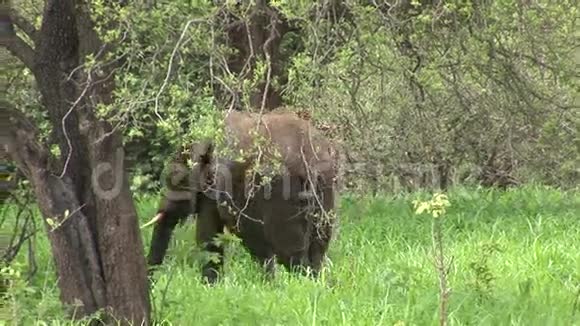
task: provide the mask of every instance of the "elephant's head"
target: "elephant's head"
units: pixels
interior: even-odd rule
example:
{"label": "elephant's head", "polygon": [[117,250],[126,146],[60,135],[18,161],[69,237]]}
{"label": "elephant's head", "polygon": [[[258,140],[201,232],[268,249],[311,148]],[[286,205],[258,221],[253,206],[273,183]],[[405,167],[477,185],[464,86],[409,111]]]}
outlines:
{"label": "elephant's head", "polygon": [[161,264],[167,250],[172,231],[178,223],[183,222],[189,215],[197,213],[198,207],[197,203],[200,196],[204,196],[203,191],[207,180],[203,177],[208,169],[210,162],[211,146],[209,142],[201,142],[190,147],[185,153],[181,153],[174,158],[167,170],[165,179],[166,183],[166,191],[161,201],[156,214],[150,221],[142,226],[144,228],[154,224],[154,228],[151,243],[151,248],[148,259],[148,264],[152,266]]}
{"label": "elephant's head", "polygon": [[197,204],[199,196],[203,195],[207,181],[206,178],[211,158],[211,153],[212,147],[210,142],[204,141],[193,145],[185,151],[177,155],[168,166],[164,177],[166,190],[159,204],[155,216],[148,222],[141,227],[144,228],[156,223],[160,223],[163,219],[177,222],[184,221],[187,216],[197,213]]}

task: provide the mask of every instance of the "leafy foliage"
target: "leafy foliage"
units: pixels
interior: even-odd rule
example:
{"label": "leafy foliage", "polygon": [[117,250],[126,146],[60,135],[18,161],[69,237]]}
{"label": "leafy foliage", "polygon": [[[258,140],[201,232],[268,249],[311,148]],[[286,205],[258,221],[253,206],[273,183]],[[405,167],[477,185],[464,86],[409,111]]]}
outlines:
{"label": "leafy foliage", "polygon": [[[461,183],[471,180],[486,185],[507,185],[536,181],[563,186],[575,184],[579,175],[573,160],[578,156],[578,104],[574,102],[579,85],[574,66],[578,58],[578,34],[574,28],[578,11],[573,1],[550,2],[490,1],[449,1],[445,2],[403,1],[393,5],[385,1],[358,2],[311,1],[268,1],[267,7],[256,7],[249,1],[143,1],[120,6],[104,1],[92,1],[92,16],[103,39],[114,45],[115,50],[102,58],[87,58],[86,70],[111,61],[123,63],[116,73],[115,103],[100,109],[100,114],[114,121],[124,132],[136,190],[153,190],[167,159],[185,143],[219,135],[220,112],[239,105],[248,110],[253,91],[270,77],[286,105],[299,111],[308,111],[315,123],[344,145],[348,165],[346,171],[349,186],[396,191]],[[269,59],[256,55],[245,63],[252,67],[247,72],[233,69],[232,57],[248,55],[233,44],[248,41],[233,37],[231,27],[237,24],[249,29],[257,22],[256,14],[273,9],[288,26],[282,33],[279,50]],[[45,121],[25,71],[17,69],[9,74],[11,99],[40,122]],[[233,97],[240,93],[239,104]],[[121,23],[111,28],[112,21]]]}

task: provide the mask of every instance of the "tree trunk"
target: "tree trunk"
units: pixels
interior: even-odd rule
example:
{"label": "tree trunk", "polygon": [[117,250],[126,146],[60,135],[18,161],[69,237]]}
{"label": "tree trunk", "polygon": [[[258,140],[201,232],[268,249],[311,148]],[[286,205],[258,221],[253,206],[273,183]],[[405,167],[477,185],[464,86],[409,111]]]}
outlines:
{"label": "tree trunk", "polygon": [[[280,54],[280,46],[282,39],[289,28],[287,23],[277,11],[270,7],[267,0],[258,0],[253,6],[247,20],[239,20],[227,25],[227,40],[230,46],[237,50],[237,54],[229,58],[228,65],[231,71],[237,73],[241,80],[252,79],[258,61],[263,60],[267,66],[265,75],[261,76],[261,81],[249,95],[249,107],[256,109],[272,110],[282,105],[281,88],[286,82],[287,77],[284,71],[284,61]],[[275,80],[278,86],[274,88]]]}
{"label": "tree trunk", "polygon": [[[139,325],[149,323],[150,308],[146,265],[136,211],[125,171],[121,134],[93,116],[94,103],[109,103],[112,97],[112,74],[105,73],[108,79],[95,82],[96,77],[78,68],[86,54],[96,54],[107,49],[98,39],[84,5],[72,0],[53,0],[45,2],[42,27],[38,32],[23,28],[12,10],[8,16],[9,37],[3,37],[0,44],[21,60],[33,73],[42,96],[43,105],[47,111],[60,152],[59,158],[52,156],[45,145],[38,143],[38,131],[24,116],[13,109],[9,110],[12,121],[7,151],[30,181],[46,224],[56,269],[62,302],[73,309],[74,316],[82,317],[103,309],[109,321]],[[25,33],[34,32],[34,45],[28,45],[14,33],[13,22]]]}

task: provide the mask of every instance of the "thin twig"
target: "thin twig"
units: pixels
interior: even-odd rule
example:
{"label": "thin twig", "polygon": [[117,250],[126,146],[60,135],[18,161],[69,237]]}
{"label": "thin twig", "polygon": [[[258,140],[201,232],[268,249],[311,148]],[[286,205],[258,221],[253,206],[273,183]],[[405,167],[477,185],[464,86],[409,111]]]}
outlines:
{"label": "thin twig", "polygon": [[158,118],[162,120],[163,119],[158,111],[159,105],[159,99],[161,95],[165,89],[172,73],[173,62],[176,54],[181,44],[190,25],[194,23],[201,23],[207,21],[204,19],[193,19],[188,21],[185,25],[179,38],[175,46],[172,51],[168,65],[166,76],[155,98],[155,107],[154,111]]}
{"label": "thin twig", "polygon": [[443,243],[443,239],[441,227],[441,218],[434,218],[432,226],[432,235],[433,247],[435,251],[434,255],[435,263],[439,278],[439,292],[440,296],[439,315],[440,326],[443,326],[447,325],[447,308],[450,291],[447,282],[447,270],[445,262]]}
{"label": "thin twig", "polygon": [[91,73],[89,72],[86,83],[85,87],[79,96],[72,105],[64,116],[61,121],[62,131],[67,143],[68,148],[67,157],[64,164],[62,172],[58,178],[63,178],[65,174],[71,159],[73,150],[72,146],[72,142],[68,134],[66,127],[66,121],[69,116],[84,97],[88,91],[91,85]]}

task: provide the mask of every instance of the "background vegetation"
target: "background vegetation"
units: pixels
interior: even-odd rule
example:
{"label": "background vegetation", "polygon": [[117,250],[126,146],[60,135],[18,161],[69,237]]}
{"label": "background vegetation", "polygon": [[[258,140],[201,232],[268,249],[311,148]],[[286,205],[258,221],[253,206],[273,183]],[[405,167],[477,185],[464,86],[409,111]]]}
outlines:
{"label": "background vegetation", "polygon": [[[268,80],[280,103],[303,112],[344,146],[347,180],[345,184],[365,190],[394,190],[393,180],[406,187],[434,186],[430,174],[443,183],[460,182],[507,185],[535,181],[561,186],[574,186],[578,180],[578,168],[575,159],[579,156],[578,82],[579,38],[577,22],[578,12],[574,1],[402,1],[392,4],[387,1],[291,1],[277,0],[252,6],[253,1],[136,1],[124,6],[114,6],[98,1],[92,5],[94,18],[99,24],[104,39],[114,43],[117,49],[106,58],[88,58],[87,69],[102,61],[119,61],[114,103],[100,108],[100,112],[116,123],[123,133],[132,167],[134,190],[155,190],[166,159],[182,142],[213,133],[215,113],[230,107],[259,110],[262,105],[259,93],[257,104],[253,93]],[[5,67],[6,95],[21,109],[49,129],[27,69],[17,64]],[[239,30],[245,23],[263,47],[270,35],[275,43],[268,52],[256,46],[252,57],[236,37],[248,37]],[[32,7],[23,3],[18,7],[32,19],[39,17],[41,6]],[[119,22],[117,28],[105,29],[112,21]],[[238,67],[240,58],[247,60],[245,68]]]}
{"label": "background vegetation", "polygon": [[[283,105],[307,118],[341,146],[344,194],[341,204],[341,231],[331,250],[331,262],[321,281],[315,282],[282,273],[273,283],[262,282],[260,273],[236,243],[230,249],[225,282],[213,290],[200,285],[190,225],[181,229],[152,291],[154,319],[173,323],[218,324],[430,324],[437,321],[437,273],[431,261],[431,222],[427,217],[413,215],[411,201],[429,191],[450,189],[451,205],[442,225],[449,256],[454,258],[448,277],[452,291],[448,311],[451,324],[579,325],[580,243],[578,212],[579,104],[580,31],[576,1],[479,0],[473,1],[378,0],[162,1],[148,0],[120,2],[91,1],[89,16],[107,51],[81,51],[80,66],[70,68],[80,75],[74,86],[80,95],[90,76],[115,78],[110,100],[84,103],[121,134],[140,220],[145,221],[155,210],[165,164],[185,143],[216,134],[221,112],[228,109],[263,111]],[[68,323],[59,304],[49,240],[43,233],[29,181],[21,180],[20,187],[0,207],[3,255],[0,291],[5,294],[2,309],[18,325],[42,320]],[[0,86],[7,102],[35,124],[52,157],[66,156],[37,79],[26,63],[13,57],[0,38]],[[44,1],[13,0],[15,34],[32,47],[41,33]],[[6,154],[0,151],[0,159],[7,164]],[[141,235],[148,244],[149,230]]]}
{"label": "background vegetation", "polygon": [[[154,309],[153,316],[160,325],[437,325],[438,287],[431,251],[431,218],[415,215],[411,203],[412,199],[425,197],[419,193],[405,196],[344,196],[341,207],[341,223],[338,237],[331,247],[329,260],[320,280],[314,281],[287,273],[280,265],[274,282],[265,281],[263,273],[239,244],[233,241],[228,248],[223,282],[213,289],[200,283],[198,257],[194,249],[194,225],[188,224],[178,230],[167,258],[167,262],[155,276],[156,281],[151,291]],[[580,200],[577,192],[564,192],[550,188],[527,186],[522,189],[507,191],[457,189],[449,193],[451,203],[443,226],[448,255],[454,259],[449,278],[451,290],[448,322],[453,325],[580,325],[579,293],[580,275],[580,231],[577,210]],[[34,241],[37,273],[27,284],[27,253],[24,249],[12,266],[22,274],[9,276],[13,283],[5,311],[14,324],[29,325],[42,320],[54,325],[69,324],[60,307],[48,239],[40,234]],[[138,204],[141,221],[145,222],[156,209],[156,198],[143,197]],[[149,230],[142,235],[145,242],[149,239]]]}

